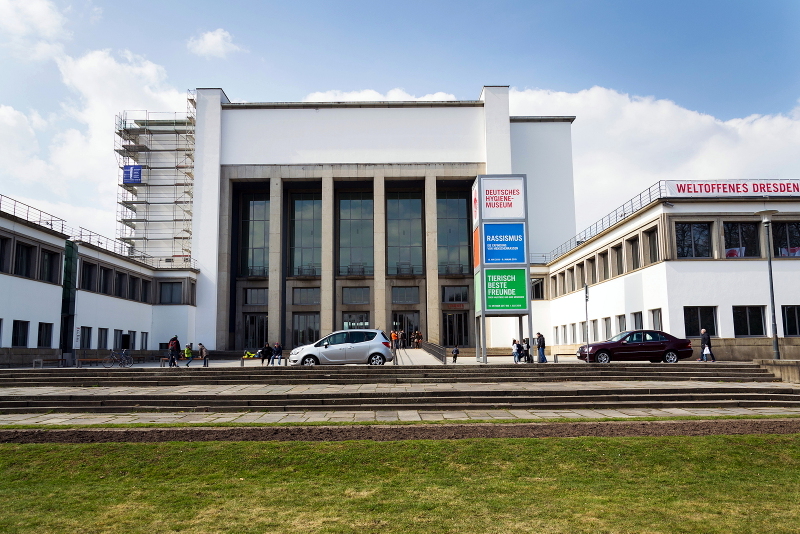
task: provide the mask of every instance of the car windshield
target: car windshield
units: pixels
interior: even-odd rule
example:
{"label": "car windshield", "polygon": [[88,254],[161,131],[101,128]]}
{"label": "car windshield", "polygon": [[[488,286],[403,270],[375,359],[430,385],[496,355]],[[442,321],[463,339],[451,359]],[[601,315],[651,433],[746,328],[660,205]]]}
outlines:
{"label": "car windshield", "polygon": [[625,331],[618,334],[607,340],[611,342],[619,341],[630,333],[629,331]]}

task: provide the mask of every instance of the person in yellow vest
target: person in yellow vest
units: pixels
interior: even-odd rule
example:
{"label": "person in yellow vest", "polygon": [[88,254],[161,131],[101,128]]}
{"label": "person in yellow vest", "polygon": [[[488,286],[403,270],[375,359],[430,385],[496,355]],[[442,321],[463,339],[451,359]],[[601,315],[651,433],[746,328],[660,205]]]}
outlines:
{"label": "person in yellow vest", "polygon": [[189,365],[193,359],[193,352],[191,347],[192,346],[187,344],[184,351],[184,357],[188,360],[186,366],[187,367],[189,367]]}

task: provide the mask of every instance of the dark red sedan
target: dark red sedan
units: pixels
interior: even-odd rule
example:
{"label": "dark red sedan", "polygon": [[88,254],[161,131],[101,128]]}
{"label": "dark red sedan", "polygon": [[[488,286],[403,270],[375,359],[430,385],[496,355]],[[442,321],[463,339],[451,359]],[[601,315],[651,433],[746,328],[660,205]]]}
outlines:
{"label": "dark red sedan", "polygon": [[651,330],[637,330],[623,332],[603,342],[589,344],[587,360],[586,345],[581,346],[577,353],[578,359],[587,361],[589,363],[608,363],[612,361],[647,360],[653,363],[661,362],[670,363],[675,363],[682,359],[693,357],[691,341],[687,339],[680,339],[664,332]]}

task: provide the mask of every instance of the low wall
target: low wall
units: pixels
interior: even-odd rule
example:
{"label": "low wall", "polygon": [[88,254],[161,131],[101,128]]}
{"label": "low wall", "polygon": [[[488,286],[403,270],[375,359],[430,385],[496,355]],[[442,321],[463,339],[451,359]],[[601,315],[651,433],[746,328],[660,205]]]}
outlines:
{"label": "low wall", "polygon": [[753,362],[766,369],[785,382],[794,383],[800,383],[800,360],[793,360],[783,359],[779,360],[769,359],[760,359]]}

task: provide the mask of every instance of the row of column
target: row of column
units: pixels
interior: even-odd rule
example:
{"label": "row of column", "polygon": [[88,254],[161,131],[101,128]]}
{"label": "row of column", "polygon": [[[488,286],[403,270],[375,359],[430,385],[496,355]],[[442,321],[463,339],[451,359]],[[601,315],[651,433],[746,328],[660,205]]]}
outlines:
{"label": "row of column", "polygon": [[[336,210],[333,171],[325,170],[322,176],[322,214],[320,302],[320,334],[334,331],[336,322],[334,315],[336,293],[335,289],[336,263],[335,247],[337,240],[335,234],[335,218]],[[426,339],[438,344],[440,333],[440,305],[438,275],[438,232],[436,174],[426,173],[424,181],[424,233],[426,256],[426,290],[425,307],[420,311],[427,314],[427,330]],[[377,169],[373,177],[374,231],[374,286],[372,298],[371,322],[374,326],[388,329],[391,321],[387,287],[386,242],[386,199],[384,174]],[[270,178],[269,286],[269,310],[285,310],[282,291],[284,284],[282,276],[283,260],[283,178]],[[270,313],[268,317],[268,339],[281,339],[281,331],[282,313]]]}

